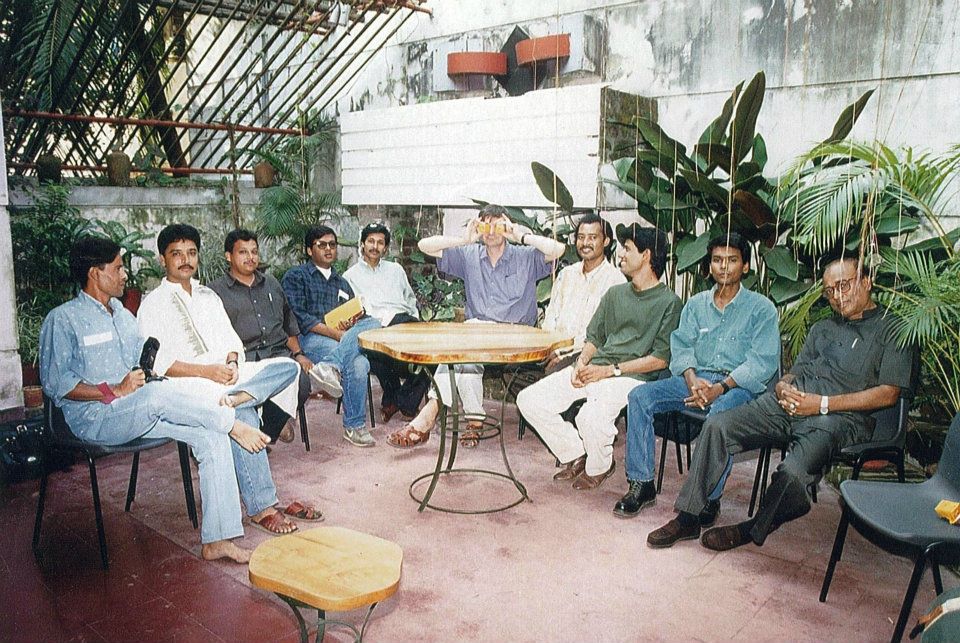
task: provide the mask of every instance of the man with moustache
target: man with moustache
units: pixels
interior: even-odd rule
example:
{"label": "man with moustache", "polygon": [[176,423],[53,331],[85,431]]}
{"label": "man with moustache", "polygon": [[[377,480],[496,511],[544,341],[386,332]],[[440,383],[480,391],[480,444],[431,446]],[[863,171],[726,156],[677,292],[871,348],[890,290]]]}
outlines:
{"label": "man with moustache", "polygon": [[[261,421],[256,409],[271,398],[282,408],[295,409],[299,366],[289,358],[279,357],[253,362],[246,361],[243,344],[233,328],[220,299],[214,291],[200,284],[195,278],[199,262],[200,235],[196,228],[185,224],[171,224],[161,230],[157,239],[158,250],[166,275],[158,287],[144,298],[138,312],[139,328],[144,336],[157,338],[160,344],[155,363],[156,374],[174,378],[200,378],[200,383],[211,382],[221,388],[235,386],[243,390],[249,405],[243,409],[245,421],[259,427]],[[265,449],[254,454],[234,447],[234,461],[241,497],[253,524],[273,534],[290,533],[298,528],[286,516],[314,521],[322,519],[321,512],[300,502],[293,502],[281,511],[274,506],[279,502]]]}
{"label": "man with moustache", "polygon": [[224,243],[224,255],[228,265],[228,272],[208,285],[220,298],[233,327],[243,343],[246,361],[251,363],[275,357],[293,358],[301,367],[297,389],[296,406],[291,406],[293,399],[286,400],[287,404],[281,408],[273,398],[262,405],[262,431],[271,437],[271,441],[291,442],[294,437],[292,417],[298,407],[304,403],[311,391],[309,372],[314,365],[301,349],[299,341],[299,327],[280,284],[274,277],[260,270],[258,239],[254,233],[245,229],[236,229],[227,234]]}
{"label": "man with moustache", "polygon": [[709,492],[717,486],[731,456],[746,450],[788,444],[787,455],[774,472],[756,516],[750,520],[706,530],[700,540],[704,547],[719,552],[751,543],[761,546],[770,533],[785,523],[805,515],[810,510],[809,488],[818,482],[834,453],[848,445],[868,440],[872,431],[871,412],[894,405],[903,388],[910,386],[914,349],[899,346],[894,318],[872,300],[872,280],[857,257],[840,257],[827,262],[823,276],[823,293],[836,315],[813,325],[790,372],[783,376],[772,393],[766,393],[752,401],[707,419],[700,434],[689,473],[676,502],[677,517],[648,535],[648,546],[656,548],[669,547],[679,541],[700,537],[699,513],[706,507]]}
{"label": "man with moustache", "polygon": [[304,246],[308,261],[288,270],[281,281],[283,289],[300,326],[300,344],[305,354],[315,365],[310,374],[328,393],[334,385],[338,390],[342,385],[344,439],[359,447],[373,447],[376,443],[366,426],[365,409],[367,402],[367,379],[370,367],[367,357],[361,352],[358,341],[358,334],[369,329],[380,328],[380,323],[373,317],[363,314],[332,327],[324,323],[324,315],[355,297],[352,286],[332,267],[337,258],[337,235],[333,229],[325,225],[309,228],[305,233]]}
{"label": "man with moustache", "polygon": [[[377,221],[365,225],[360,232],[360,260],[344,272],[344,277],[351,285],[360,298],[366,313],[378,320],[382,327],[419,321],[416,299],[405,272],[398,263],[383,260],[390,245],[390,232],[384,223]],[[429,377],[424,373],[411,374],[406,364],[374,352],[368,356],[371,370],[377,377],[382,388],[381,411],[383,421],[388,422],[399,411],[406,419],[412,419],[419,410],[421,402],[429,386]]]}
{"label": "man with moustache", "polygon": [[[575,490],[597,489],[614,471],[613,441],[617,433],[615,422],[631,391],[656,378],[658,372],[667,367],[670,354],[670,334],[676,328],[681,309],[680,299],[660,281],[667,262],[668,242],[665,234],[655,229],[633,224],[618,231],[620,268],[629,281],[608,289],[589,323],[583,350],[574,365],[564,368],[520,392],[517,398],[518,410],[564,467],[553,479],[571,482]],[[562,413],[578,400],[584,400],[574,424],[564,419]]]}
{"label": "man with moustache", "polygon": [[[642,509],[655,503],[656,491],[653,480],[655,444],[653,421],[655,414],[682,410],[686,407],[708,410],[709,417],[745,403],[764,391],[767,381],[775,374],[779,361],[780,344],[777,311],[769,299],[744,287],[741,282],[750,271],[751,251],[748,241],[740,233],[730,232],[714,237],[708,244],[706,261],[715,286],[690,298],[683,309],[678,327],[671,335],[671,377],[634,389],[628,397],[626,471],[629,490],[612,510],[617,517],[626,518],[638,515]],[[725,471],[700,515],[701,527],[714,524],[720,509],[720,496],[732,463],[732,456]]]}
{"label": "man with moustache", "polygon": [[243,535],[242,517],[231,445],[243,453],[260,453],[268,441],[249,414],[247,386],[204,386],[205,380],[167,380],[146,382],[145,372],[138,365],[145,339],[138,331],[136,320],[120,303],[127,277],[118,244],[102,237],[82,237],[72,245],[69,260],[71,274],[81,290],[76,298],[53,309],[43,322],[40,340],[40,370],[45,394],[61,409],[72,432],[85,441],[107,445],[119,445],[138,438],[171,438],[190,445],[199,463],[199,478],[202,504],[201,557],[207,560],[224,558],[240,563],[248,562],[252,551],[238,547],[232,540]]}
{"label": "man with moustache", "polygon": [[[563,255],[565,244],[536,234],[510,221],[505,208],[495,205],[486,205],[480,211],[478,217],[469,221],[464,237],[438,235],[422,239],[418,245],[421,252],[438,258],[437,267],[441,271],[464,280],[466,299],[466,318],[468,322],[493,322],[535,325],[537,320],[536,282],[550,274],[555,260]],[[476,447],[479,439],[480,419],[484,416],[482,379],[483,369],[482,365],[467,364],[454,366],[456,386],[468,419],[468,431],[461,436],[461,446]],[[439,413],[440,405],[432,389],[428,400],[416,418],[388,437],[388,444],[398,448],[410,448],[426,443]],[[444,405],[451,406],[452,399],[447,366],[439,366],[435,377]]]}

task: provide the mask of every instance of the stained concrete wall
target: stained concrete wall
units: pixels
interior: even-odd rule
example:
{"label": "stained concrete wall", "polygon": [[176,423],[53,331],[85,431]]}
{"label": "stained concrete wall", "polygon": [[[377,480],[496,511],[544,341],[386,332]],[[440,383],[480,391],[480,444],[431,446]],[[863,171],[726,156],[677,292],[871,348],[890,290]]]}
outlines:
{"label": "stained concrete wall", "polygon": [[8,202],[7,178],[4,143],[2,109],[0,109],[0,411],[23,405],[20,360],[18,352],[18,341],[14,287],[14,270],[13,266],[9,215],[7,210]]}

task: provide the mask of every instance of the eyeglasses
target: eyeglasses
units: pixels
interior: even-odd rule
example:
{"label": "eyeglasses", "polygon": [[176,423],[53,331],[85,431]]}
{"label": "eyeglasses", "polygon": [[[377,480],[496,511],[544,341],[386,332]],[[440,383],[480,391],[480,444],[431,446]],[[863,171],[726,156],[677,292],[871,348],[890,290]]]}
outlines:
{"label": "eyeglasses", "polygon": [[848,294],[857,278],[851,278],[844,280],[839,280],[835,287],[824,286],[823,291],[824,298],[832,298],[837,294]]}
{"label": "eyeglasses", "polygon": [[332,241],[326,242],[318,240],[314,242],[313,246],[319,249],[334,249],[338,246],[337,241]]}

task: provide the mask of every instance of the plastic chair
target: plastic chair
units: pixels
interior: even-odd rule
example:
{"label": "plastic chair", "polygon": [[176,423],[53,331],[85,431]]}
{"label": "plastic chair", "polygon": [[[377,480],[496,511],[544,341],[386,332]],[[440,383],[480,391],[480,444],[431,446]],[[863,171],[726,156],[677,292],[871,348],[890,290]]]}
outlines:
{"label": "plastic chair", "polygon": [[[106,571],[109,565],[106,540],[101,507],[95,461],[105,456],[121,453],[133,453],[133,458],[124,511],[129,511],[135,496],[138,473],[140,452],[163,446],[175,441],[170,438],[139,438],[120,445],[108,446],[94,444],[78,438],[70,429],[61,410],[44,396],[46,426],[45,437],[45,448],[83,452],[88,462],[102,567]],[[198,523],[189,458],[188,446],[177,441],[185,498],[189,517],[196,530]],[[32,544],[34,555],[39,558],[39,542],[49,471],[41,454],[41,468],[42,472]]]}
{"label": "plastic chair", "polygon": [[935,514],[935,506],[943,499],[960,501],[960,414],[954,417],[946,438],[943,452],[936,474],[930,479],[919,484],[846,480],[840,486],[842,513],[829,563],[825,575],[819,599],[825,603],[836,565],[841,556],[848,526],[852,524],[861,535],[891,554],[912,559],[914,567],[891,640],[896,642],[901,640],[925,566],[930,565],[937,594],[944,592],[939,568],[940,564],[957,564],[960,560],[960,530]]}
{"label": "plastic chair", "polygon": [[[371,428],[376,428],[375,415],[375,408],[373,398],[371,376],[368,372],[367,381],[368,405]],[[336,410],[337,415],[341,414],[342,402],[343,402],[342,397],[337,399]],[[306,435],[305,420],[301,420],[301,427],[302,435]],[[307,438],[305,442],[307,446],[306,450],[309,451],[309,443]]]}

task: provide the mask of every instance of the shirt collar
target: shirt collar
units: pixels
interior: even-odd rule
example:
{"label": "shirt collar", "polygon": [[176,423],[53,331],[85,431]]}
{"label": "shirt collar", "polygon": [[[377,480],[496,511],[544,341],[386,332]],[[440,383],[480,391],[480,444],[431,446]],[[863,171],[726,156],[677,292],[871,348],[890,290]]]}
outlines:
{"label": "shirt collar", "polygon": [[[740,286],[737,292],[733,298],[728,302],[726,307],[729,307],[735,304],[741,296],[743,292],[748,289],[741,282]],[[712,295],[716,295],[715,294],[719,285],[715,284],[710,291]],[[710,302],[715,308],[716,306],[713,296],[711,296]]]}
{"label": "shirt collar", "polygon": [[261,270],[256,270],[254,273],[254,279],[252,284],[248,286],[234,277],[230,271],[226,272],[228,287],[238,286],[239,287],[247,287],[251,288],[259,286],[264,282],[265,278]]}
{"label": "shirt collar", "polygon": [[[84,291],[81,290],[78,296],[82,304],[95,306],[98,311],[104,314],[111,314],[100,302]],[[120,301],[115,298],[109,298],[109,309],[114,313],[123,307]]]}
{"label": "shirt collar", "polygon": [[[510,262],[516,251],[511,243],[507,242],[503,254],[498,261],[498,265],[502,261]],[[486,258],[488,262],[490,261],[487,252],[487,246],[481,243],[480,246],[479,257],[481,261]]]}

